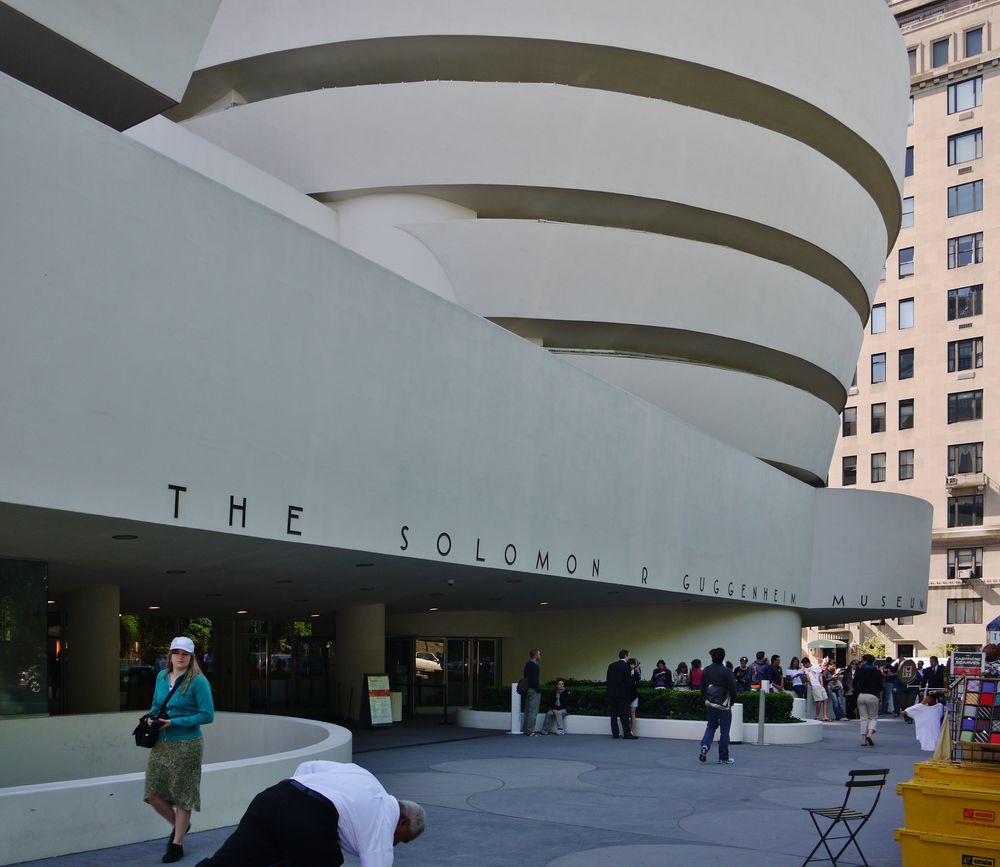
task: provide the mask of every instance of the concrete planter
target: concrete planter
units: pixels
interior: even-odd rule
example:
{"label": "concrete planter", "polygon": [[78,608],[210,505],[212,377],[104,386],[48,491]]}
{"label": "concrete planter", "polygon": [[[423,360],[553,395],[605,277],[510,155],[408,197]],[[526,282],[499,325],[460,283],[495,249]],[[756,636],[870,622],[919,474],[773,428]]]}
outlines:
{"label": "concrete planter", "polygon": [[[639,737],[693,740],[700,740],[704,733],[706,723],[696,720],[643,719],[639,717],[636,733]],[[772,745],[813,743],[823,741],[822,724],[809,720],[790,724],[765,724],[764,742]],[[520,713],[477,711],[466,708],[457,708],[456,723],[462,727],[520,732]],[[605,716],[569,715],[566,720],[566,734],[586,734],[606,736],[610,734],[609,718]],[[733,708],[731,739],[733,743],[756,743],[758,738],[758,724],[743,722],[743,706],[739,704]],[[536,731],[541,731],[544,715],[538,714],[536,721]]]}
{"label": "concrete planter", "polygon": [[[150,752],[136,747],[130,734],[140,713],[133,711],[122,713],[71,715],[38,719],[0,721],[0,738],[18,748],[5,751],[4,788],[0,788],[0,827],[18,832],[6,834],[0,863],[27,861],[91,849],[128,844],[165,836],[165,824],[143,800],[145,763]],[[275,716],[219,712],[213,724],[204,727],[205,749],[201,792],[204,811],[196,814],[197,829],[204,830],[237,824],[252,796],[278,780],[291,775],[300,762],[311,760],[351,761],[351,733],[338,726],[312,720]]]}

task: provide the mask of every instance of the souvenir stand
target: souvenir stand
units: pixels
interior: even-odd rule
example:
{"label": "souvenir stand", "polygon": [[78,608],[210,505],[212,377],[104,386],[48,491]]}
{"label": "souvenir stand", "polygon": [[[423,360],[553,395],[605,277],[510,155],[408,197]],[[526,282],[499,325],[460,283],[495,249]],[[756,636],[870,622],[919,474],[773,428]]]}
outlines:
{"label": "souvenir stand", "polygon": [[948,689],[943,696],[947,711],[934,759],[915,765],[915,779],[899,785],[897,791],[904,801],[905,826],[895,832],[901,847],[904,867],[929,867],[933,865],[975,865],[979,867],[1000,867],[1000,665],[987,665],[983,653],[956,653],[952,655],[951,675]]}

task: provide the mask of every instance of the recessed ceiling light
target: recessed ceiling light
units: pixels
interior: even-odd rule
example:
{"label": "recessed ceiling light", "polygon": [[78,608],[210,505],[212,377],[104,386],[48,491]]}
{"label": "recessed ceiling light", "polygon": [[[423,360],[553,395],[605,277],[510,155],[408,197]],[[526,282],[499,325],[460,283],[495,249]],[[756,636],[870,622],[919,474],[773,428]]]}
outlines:
{"label": "recessed ceiling light", "polygon": [[441,610],[437,607],[430,607],[432,608],[427,609],[432,612],[438,611]]}
{"label": "recessed ceiling light", "polygon": [[118,534],[112,536],[112,540],[127,541],[134,540],[138,539],[138,536],[133,534]]}
{"label": "recessed ceiling light", "polygon": [[51,599],[49,600],[47,600],[47,604],[52,605],[56,604],[56,601]]}
{"label": "recessed ceiling light", "polygon": [[540,606],[545,606],[549,605],[549,602],[545,601],[539,603]]}
{"label": "recessed ceiling light", "polygon": [[157,605],[150,605],[149,607],[148,605],[148,610],[159,610],[161,606]]}
{"label": "recessed ceiling light", "polygon": [[356,568],[366,568],[373,567],[375,563],[358,563],[357,565],[356,563]]}
{"label": "recessed ceiling light", "polygon": [[512,579],[506,579],[506,583],[511,584],[521,583],[521,579],[518,579],[514,578]]}
{"label": "recessed ceiling light", "polygon": [[319,618],[321,615],[319,613],[315,613],[310,615],[311,618]]}
{"label": "recessed ceiling light", "polygon": [[244,615],[248,613],[248,611],[246,610],[239,610],[235,612],[238,615]]}
{"label": "recessed ceiling light", "polygon": [[173,569],[167,570],[165,574],[172,575],[179,575],[186,574],[186,570],[180,569]]}

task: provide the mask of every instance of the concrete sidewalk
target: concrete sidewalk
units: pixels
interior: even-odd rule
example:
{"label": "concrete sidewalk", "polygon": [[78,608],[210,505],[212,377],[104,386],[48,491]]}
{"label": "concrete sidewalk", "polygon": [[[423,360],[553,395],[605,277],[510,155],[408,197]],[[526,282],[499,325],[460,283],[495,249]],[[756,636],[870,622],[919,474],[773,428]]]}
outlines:
{"label": "concrete sidewalk", "polygon": [[[377,775],[392,794],[421,802],[428,810],[428,830],[420,840],[396,849],[395,864],[434,867],[598,867],[625,864],[635,867],[790,867],[801,863],[818,838],[808,816],[800,807],[840,804],[848,769],[888,767],[892,770],[877,811],[859,838],[869,863],[889,867],[902,864],[892,831],[903,824],[902,803],[895,793],[896,783],[912,778],[914,764],[930,755],[920,752],[912,728],[893,718],[882,718],[874,748],[861,748],[857,722],[826,724],[822,743],[805,746],[733,746],[734,766],[718,766],[714,746],[708,765],[698,763],[696,742],[643,739],[634,742],[587,735],[533,738],[427,725],[357,734],[354,759]],[[37,866],[80,867],[159,864],[166,835],[156,841],[32,862]],[[192,864],[215,851],[231,829],[189,834],[182,864]],[[841,864],[861,864],[855,853]]]}

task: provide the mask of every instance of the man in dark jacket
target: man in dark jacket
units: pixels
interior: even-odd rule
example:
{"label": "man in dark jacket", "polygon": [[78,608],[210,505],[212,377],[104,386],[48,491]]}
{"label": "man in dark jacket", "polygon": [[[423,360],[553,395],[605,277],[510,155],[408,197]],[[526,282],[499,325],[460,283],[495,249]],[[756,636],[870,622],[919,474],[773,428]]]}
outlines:
{"label": "man in dark jacket", "polygon": [[767,660],[765,651],[757,651],[755,660],[750,667],[750,683],[752,689],[757,690],[761,689],[761,682],[765,680],[770,681],[774,679],[773,671],[771,666]]}
{"label": "man in dark jacket", "polygon": [[724,648],[716,648],[709,651],[713,662],[703,670],[701,694],[705,703],[708,722],[702,740],[698,757],[700,762],[706,762],[716,729],[720,730],[718,763],[726,765],[734,764],[734,760],[729,757],[730,731],[732,717],[731,708],[736,699],[736,685],[734,675],[724,664],[725,652]]}
{"label": "man in dark jacket", "polygon": [[947,672],[945,667],[940,664],[937,656],[930,656],[928,667],[924,669],[924,674],[923,687],[928,690],[933,690],[937,689],[944,690],[947,686]]}
{"label": "man in dark jacket", "polygon": [[631,733],[630,722],[629,697],[631,681],[631,675],[628,663],[629,651],[623,648],[619,654],[619,659],[608,666],[606,680],[606,695],[610,704],[610,724],[613,739],[619,739],[619,721],[620,721],[624,739],[638,739]]}
{"label": "man in dark jacket", "polygon": [[529,659],[524,666],[523,675],[526,685],[523,695],[524,714],[522,731],[525,736],[540,736],[541,732],[535,732],[535,728],[540,701],[540,669],[539,662],[541,654],[539,649],[531,649],[529,655]]}
{"label": "man in dark jacket", "polygon": [[566,689],[564,681],[561,679],[556,682],[556,688],[548,698],[546,715],[543,724],[543,733],[561,735],[565,734],[565,719],[569,712],[571,707],[572,696],[570,691]]}

